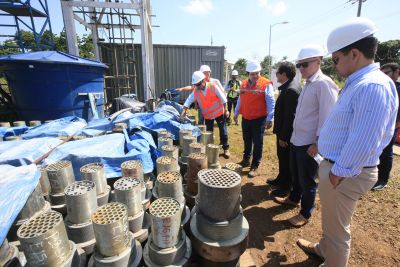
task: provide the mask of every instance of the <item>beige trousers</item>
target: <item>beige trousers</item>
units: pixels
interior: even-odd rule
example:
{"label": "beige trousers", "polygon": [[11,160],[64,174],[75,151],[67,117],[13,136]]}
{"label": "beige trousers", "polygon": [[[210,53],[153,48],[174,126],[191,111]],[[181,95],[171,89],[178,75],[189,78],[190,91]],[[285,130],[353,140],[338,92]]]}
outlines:
{"label": "beige trousers", "polygon": [[361,196],[367,192],[373,187],[377,180],[378,174],[377,168],[363,168],[361,173],[358,176],[346,178],[334,189],[329,179],[329,173],[333,165],[324,159],[319,166],[319,176],[320,178],[319,189],[322,217],[322,226],[323,234],[317,248],[326,261],[320,266],[333,267],[343,267],[347,266],[350,252],[351,236],[350,229],[351,219],[356,207],[357,202]]}

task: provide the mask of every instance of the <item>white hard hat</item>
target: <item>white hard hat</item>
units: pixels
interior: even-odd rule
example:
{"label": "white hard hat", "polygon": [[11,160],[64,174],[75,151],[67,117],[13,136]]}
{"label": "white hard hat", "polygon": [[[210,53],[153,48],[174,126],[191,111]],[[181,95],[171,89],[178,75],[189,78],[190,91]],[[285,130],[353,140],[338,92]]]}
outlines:
{"label": "white hard hat", "polygon": [[237,76],[238,75],[238,71],[237,70],[233,70],[231,74],[233,76]]}
{"label": "white hard hat", "polygon": [[204,79],[205,79],[205,76],[202,71],[195,71],[192,75],[192,84],[195,85],[193,84],[198,84],[200,82]]}
{"label": "white hard hat", "polygon": [[315,44],[308,44],[301,49],[299,53],[296,61],[298,61],[309,58],[318,57],[322,57],[326,55],[326,51],[325,50],[321,45]]}
{"label": "white hard hat", "polygon": [[363,17],[356,17],[349,20],[340,26],[339,26],[332,31],[329,36],[327,42],[328,53],[330,54],[339,50],[347,46],[368,36],[374,34],[378,30],[376,26],[370,19]]}
{"label": "white hard hat", "polygon": [[247,60],[246,68],[246,72],[258,72],[262,70],[261,66],[259,62],[255,60],[249,60],[248,62]]}
{"label": "white hard hat", "polygon": [[200,67],[200,71],[203,72],[211,72],[211,70],[209,66],[207,65],[203,65]]}

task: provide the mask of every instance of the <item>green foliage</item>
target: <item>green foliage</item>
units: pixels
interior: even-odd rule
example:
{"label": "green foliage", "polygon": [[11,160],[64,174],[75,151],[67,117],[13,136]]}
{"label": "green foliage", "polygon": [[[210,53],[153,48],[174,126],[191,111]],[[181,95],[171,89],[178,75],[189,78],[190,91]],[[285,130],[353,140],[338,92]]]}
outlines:
{"label": "green foliage", "polygon": [[396,62],[400,64],[400,40],[388,40],[390,41],[380,42],[378,45],[377,53],[376,56],[375,61],[380,62],[381,65],[392,62]]}
{"label": "green foliage", "polygon": [[261,62],[261,64],[260,62],[262,68],[261,75],[265,77],[269,77],[269,66],[270,62],[272,59],[272,57],[269,57],[268,55],[264,57],[264,58]]}
{"label": "green foliage", "polygon": [[240,77],[241,76],[247,76],[246,69],[245,71],[246,67],[246,63],[247,63],[246,59],[242,58],[239,58],[234,65],[234,69],[238,71]]}

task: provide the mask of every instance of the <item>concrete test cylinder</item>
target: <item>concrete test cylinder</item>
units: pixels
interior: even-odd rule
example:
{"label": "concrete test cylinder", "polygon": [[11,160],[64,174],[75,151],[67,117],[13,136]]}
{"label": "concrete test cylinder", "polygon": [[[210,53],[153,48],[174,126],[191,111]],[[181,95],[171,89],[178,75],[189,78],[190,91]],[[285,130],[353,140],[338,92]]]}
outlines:
{"label": "concrete test cylinder", "polygon": [[168,145],[172,146],[173,144],[173,139],[169,137],[159,137],[157,141],[158,141],[158,149],[161,150],[162,146],[167,145]]}
{"label": "concrete test cylinder", "polygon": [[64,191],[67,186],[75,182],[75,177],[73,172],[72,163],[69,161],[64,160],[60,160],[47,166],[46,169],[50,185],[50,192],[49,197],[52,209],[57,211],[63,214],[66,214],[66,209],[65,196]]}
{"label": "concrete test cylinder", "polygon": [[78,252],[77,247],[74,242],[68,240],[67,232],[64,225],[62,213],[54,211],[48,211],[24,223],[19,229],[17,233],[19,241],[20,241],[22,250],[24,252],[27,262],[26,266],[45,267],[61,267],[84,266],[86,259],[83,252],[83,256],[77,256]]}
{"label": "concrete test cylinder", "polygon": [[114,188],[115,200],[126,205],[127,207],[129,228],[130,232],[132,232],[135,239],[142,243],[147,239],[148,235],[148,230],[149,226],[145,224],[145,218],[146,214],[143,209],[141,192],[142,188],[142,184],[138,178],[124,177],[117,180],[114,184]]}
{"label": "concrete test cylinder", "polygon": [[86,253],[88,255],[92,253],[95,245],[95,240],[92,221],[91,220],[91,216],[97,208],[96,187],[95,183],[93,181],[83,180],[75,182],[67,187],[64,192],[65,194],[67,209],[67,215],[65,219],[65,223],[68,236],[77,246],[83,249]]}
{"label": "concrete test cylinder", "polygon": [[213,144],[208,144],[206,150],[208,161],[208,168],[211,169],[220,169],[221,167],[219,160],[219,145]]}
{"label": "concrete test cylinder", "polygon": [[91,258],[90,258],[88,266],[105,267],[118,267],[127,266],[131,267],[138,266],[142,256],[142,250],[139,242],[134,239],[131,232],[128,229],[128,212],[125,204],[115,202],[111,202],[99,207],[93,215],[92,214],[93,227],[96,240],[95,250]]}
{"label": "concrete test cylinder", "polygon": [[190,225],[193,239],[193,246],[200,256],[209,261],[217,263],[228,263],[238,261],[240,256],[246,250],[248,239],[249,225],[243,214],[240,204],[240,192],[241,176],[234,172],[229,170],[218,170],[210,169],[199,172],[199,186],[198,201],[196,211],[193,215]]}
{"label": "concrete test cylinder", "polygon": [[183,266],[188,263],[191,253],[191,244],[185,233],[181,228],[180,215],[181,217],[180,206],[178,201],[172,198],[159,198],[152,203],[150,207],[151,227],[152,230],[144,250],[144,260],[147,266]]}
{"label": "concrete test cylinder", "polygon": [[7,235],[9,241],[17,241],[17,231],[20,226],[27,221],[32,218],[50,210],[50,203],[45,200],[42,194],[41,186],[39,182],[34,190],[29,196],[24,206],[18,215],[10,229]]}
{"label": "concrete test cylinder", "polygon": [[80,168],[80,171],[81,179],[94,182],[96,186],[96,191],[97,205],[100,206],[104,205],[104,204],[108,203],[111,188],[107,183],[107,179],[105,175],[104,169],[104,165],[101,163],[91,163],[85,165]]}

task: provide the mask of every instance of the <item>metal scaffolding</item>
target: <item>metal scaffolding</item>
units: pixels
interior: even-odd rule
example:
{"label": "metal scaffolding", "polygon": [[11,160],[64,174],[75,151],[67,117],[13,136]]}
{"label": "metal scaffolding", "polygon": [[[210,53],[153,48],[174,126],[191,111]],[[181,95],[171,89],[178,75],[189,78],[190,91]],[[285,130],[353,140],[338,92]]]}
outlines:
{"label": "metal scaffolding", "polygon": [[[37,50],[54,49],[54,43],[47,2],[47,0],[0,0],[0,17],[1,21],[0,28],[0,41],[3,41],[3,44],[0,44],[0,48],[16,48],[20,50],[24,53],[31,50]],[[22,31],[33,32],[33,44],[23,42]],[[4,43],[5,39],[15,39],[16,43]]]}
{"label": "metal scaffolding", "polygon": [[152,29],[149,0],[133,0],[129,3],[122,3],[117,0],[83,0],[77,1],[61,0],[62,9],[69,53],[76,55],[79,54],[76,35],[75,20],[91,31],[94,47],[94,53],[97,59],[109,65],[110,69],[106,75],[106,102],[111,102],[113,98],[120,96],[124,94],[137,93],[137,88],[134,51],[134,34],[135,30],[141,30],[142,57],[144,101],[156,98],[154,92],[155,88],[153,56]]}

